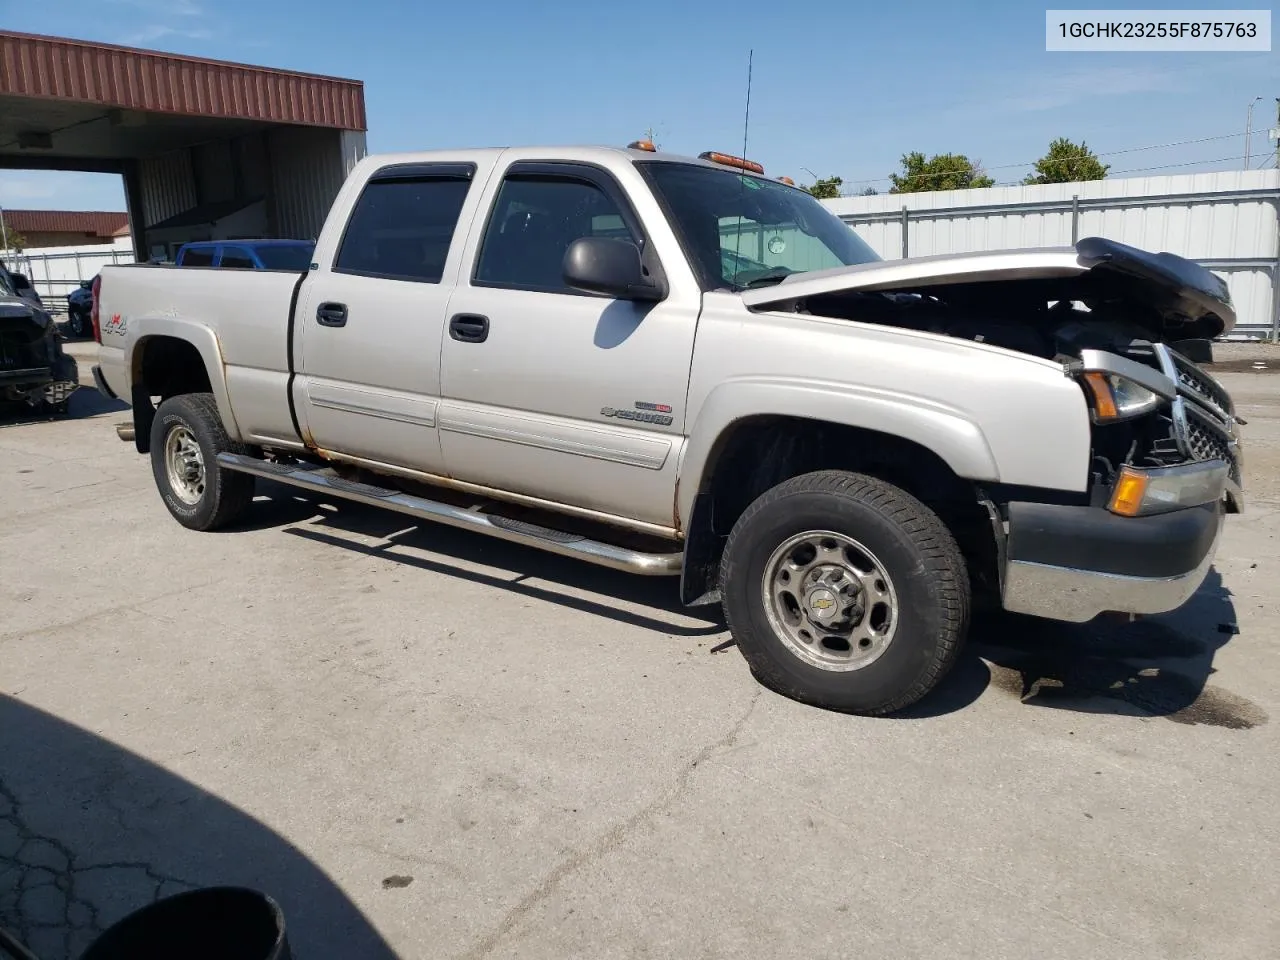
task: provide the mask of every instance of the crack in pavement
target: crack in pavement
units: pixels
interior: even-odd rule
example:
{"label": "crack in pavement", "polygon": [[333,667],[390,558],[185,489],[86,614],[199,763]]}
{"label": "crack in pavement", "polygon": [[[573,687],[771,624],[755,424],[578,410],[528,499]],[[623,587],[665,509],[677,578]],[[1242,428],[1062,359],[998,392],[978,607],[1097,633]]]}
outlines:
{"label": "crack in pavement", "polygon": [[216,580],[183,587],[154,596],[105,607],[68,621],[17,631],[0,635],[0,644],[36,635],[58,632],[70,628],[81,626],[98,617],[123,612],[130,611],[143,615],[139,607],[160,600],[182,595],[193,590],[201,589],[224,582],[226,578],[221,578]]}
{"label": "crack in pavement", "polygon": [[540,904],[549,898],[560,884],[571,875],[619,847],[635,829],[675,803],[688,788],[692,776],[698,766],[718,752],[732,748],[752,715],[763,693],[762,689],[757,687],[745,711],[726,733],[704,747],[680,770],[670,788],[663,794],[606,832],[585,848],[575,851],[546,875],[536,888],[506,913],[498,925],[469,950],[459,956],[458,960],[480,960],[489,955],[516,926]]}
{"label": "crack in pavement", "polygon": [[81,864],[75,852],[58,838],[33,831],[21,815],[21,806],[16,795],[0,779],[0,924],[26,945],[39,936],[42,960],[71,960],[107,927],[101,920],[101,906],[87,888],[97,886],[117,887],[127,870],[150,887],[147,901],[135,904],[133,910],[160,899],[167,886],[195,890],[195,885],[157,871],[149,862],[129,861]]}

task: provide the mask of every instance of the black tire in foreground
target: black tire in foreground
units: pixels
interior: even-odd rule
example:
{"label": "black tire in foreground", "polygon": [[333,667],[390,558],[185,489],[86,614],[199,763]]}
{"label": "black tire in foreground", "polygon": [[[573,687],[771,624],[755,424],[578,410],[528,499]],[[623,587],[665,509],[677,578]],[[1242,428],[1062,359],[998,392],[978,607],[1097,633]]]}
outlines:
{"label": "black tire in foreground", "polygon": [[968,625],[970,595],[967,566],[952,535],[935,513],[909,493],[876,478],[843,471],[823,471],[792,478],[764,493],[738,518],[722,557],[720,580],[725,614],[734,639],[756,678],[769,688],[798,701],[850,713],[882,715],[900,711],[926,695],[943,678],[958,656]]}
{"label": "black tire in foreground", "polygon": [[218,529],[232,523],[247,510],[254,496],[254,477],[217,467],[216,455],[223,452],[246,453],[245,447],[229,438],[220,419],[214,398],[211,393],[194,393],[171,397],[160,404],[152,424],[150,450],[155,482],[170,513],[185,527],[202,531]]}

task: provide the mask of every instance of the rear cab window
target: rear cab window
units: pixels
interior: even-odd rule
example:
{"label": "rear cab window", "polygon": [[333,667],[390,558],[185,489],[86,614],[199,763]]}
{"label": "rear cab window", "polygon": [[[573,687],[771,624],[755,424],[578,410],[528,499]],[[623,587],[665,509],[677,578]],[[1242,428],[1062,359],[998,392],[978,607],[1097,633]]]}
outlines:
{"label": "rear cab window", "polygon": [[454,163],[401,164],[378,171],[368,181],[355,204],[334,261],[333,272],[433,284],[440,283],[462,209],[473,180],[474,165]]}
{"label": "rear cab window", "polygon": [[219,266],[223,268],[234,269],[254,269],[256,264],[251,253],[243,247],[233,246],[224,246],[221,250]]}
{"label": "rear cab window", "polygon": [[215,247],[186,247],[180,253],[179,266],[197,266],[212,267],[214,262]]}

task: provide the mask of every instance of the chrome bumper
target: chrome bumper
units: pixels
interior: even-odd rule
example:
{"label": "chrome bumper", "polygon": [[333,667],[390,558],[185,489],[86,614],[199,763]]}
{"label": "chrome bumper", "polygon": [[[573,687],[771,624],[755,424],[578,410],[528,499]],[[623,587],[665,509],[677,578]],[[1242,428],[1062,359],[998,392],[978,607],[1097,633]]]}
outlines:
{"label": "chrome bumper", "polygon": [[[1150,518],[1119,518],[1097,508],[1010,504],[1034,508],[1021,518],[1011,509],[1010,533],[1002,587],[1003,605],[1008,611],[1070,622],[1086,622],[1103,613],[1155,614],[1177,609],[1197,591],[1212,566],[1224,519],[1220,503]],[[1052,562],[1055,538],[1061,540],[1062,563]]]}
{"label": "chrome bumper", "polygon": [[1188,600],[1200,587],[1213,563],[1214,551],[1211,550],[1196,568],[1183,575],[1164,578],[1145,578],[1011,560],[1006,567],[1003,605],[1008,611],[1068,622],[1086,622],[1104,613],[1156,614],[1175,610]]}

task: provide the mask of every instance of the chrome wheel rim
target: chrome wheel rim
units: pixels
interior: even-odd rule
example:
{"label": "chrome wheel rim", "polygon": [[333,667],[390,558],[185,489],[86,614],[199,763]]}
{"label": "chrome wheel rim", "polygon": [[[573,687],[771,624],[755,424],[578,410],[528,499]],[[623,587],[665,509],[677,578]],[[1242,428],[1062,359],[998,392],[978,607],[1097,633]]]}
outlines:
{"label": "chrome wheel rim", "polygon": [[188,505],[196,505],[204,495],[206,482],[206,473],[202,451],[192,432],[187,427],[179,425],[169,431],[165,440],[165,461],[169,485],[176,496]]}
{"label": "chrome wheel rim", "polygon": [[844,672],[864,668],[882,656],[891,643],[897,627],[899,608],[895,588],[883,564],[869,549],[849,536],[830,531],[808,531],[789,538],[774,551],[766,564],[761,588],[765,611],[775,633],[793,655],[813,666],[829,671]]}

